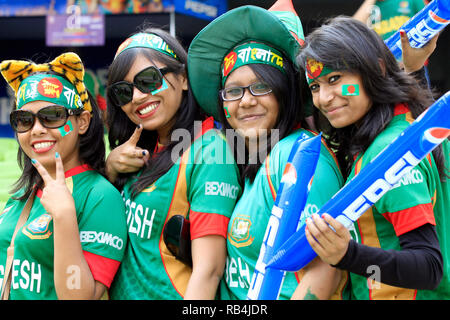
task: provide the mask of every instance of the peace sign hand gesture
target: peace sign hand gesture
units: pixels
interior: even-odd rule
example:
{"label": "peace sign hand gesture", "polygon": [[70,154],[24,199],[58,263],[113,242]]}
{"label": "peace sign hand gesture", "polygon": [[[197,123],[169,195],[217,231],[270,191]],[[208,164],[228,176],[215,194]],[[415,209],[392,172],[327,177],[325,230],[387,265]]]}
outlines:
{"label": "peace sign hand gesture", "polygon": [[55,219],[68,214],[68,212],[75,212],[75,204],[71,193],[67,187],[65,180],[65,174],[62,160],[58,152],[55,153],[56,170],[55,179],[49,174],[45,167],[36,160],[32,158],[32,163],[44,181],[44,186],[42,195],[40,201],[47,212]]}
{"label": "peace sign hand gesture", "polygon": [[[53,217],[53,242],[54,246],[53,259],[53,278],[56,292],[58,299],[75,299],[79,300],[92,299],[99,299],[102,295],[105,289],[104,285],[94,279],[84,255],[84,251],[80,239],[80,232],[78,224],[75,205],[73,197],[66,184],[63,163],[60,156],[56,151],[55,156],[56,168],[54,178],[43,165],[34,159],[31,161],[43,179],[44,185],[43,192],[40,201],[45,210]],[[76,275],[78,285],[73,285],[74,275]],[[75,266],[77,271],[73,271]]]}

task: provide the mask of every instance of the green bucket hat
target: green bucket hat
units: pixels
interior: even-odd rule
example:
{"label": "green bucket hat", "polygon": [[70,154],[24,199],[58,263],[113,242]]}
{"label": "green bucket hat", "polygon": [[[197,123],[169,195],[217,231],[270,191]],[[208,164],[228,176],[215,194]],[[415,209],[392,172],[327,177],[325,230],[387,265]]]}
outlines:
{"label": "green bucket hat", "polygon": [[[201,30],[192,41],[188,51],[188,77],[195,97],[203,111],[217,119],[219,118],[218,107],[218,93],[222,87],[224,60],[237,47],[246,43],[260,43],[265,47],[274,48],[273,52],[280,52],[297,67],[295,61],[304,40],[303,29],[299,18],[294,9],[291,0],[278,0],[269,10],[249,5],[236,8],[218,17]],[[261,60],[260,62],[256,61],[244,63],[260,63],[271,64]],[[255,53],[254,57],[259,56]]]}

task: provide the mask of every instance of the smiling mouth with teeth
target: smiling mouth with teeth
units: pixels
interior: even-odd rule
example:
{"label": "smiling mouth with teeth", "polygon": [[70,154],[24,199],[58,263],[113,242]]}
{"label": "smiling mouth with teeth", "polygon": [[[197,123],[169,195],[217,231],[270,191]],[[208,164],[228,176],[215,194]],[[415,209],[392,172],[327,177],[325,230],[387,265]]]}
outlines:
{"label": "smiling mouth with teeth", "polygon": [[55,142],[40,142],[32,145],[33,148],[35,152],[45,152],[51,149],[55,144]]}
{"label": "smiling mouth with teeth", "polygon": [[40,149],[47,148],[54,144],[54,142],[45,142],[41,143],[37,143],[33,145],[35,149]]}
{"label": "smiling mouth with teeth", "polygon": [[158,102],[155,102],[141,109],[137,110],[137,112],[141,115],[145,115],[151,112],[157,108],[159,104]]}

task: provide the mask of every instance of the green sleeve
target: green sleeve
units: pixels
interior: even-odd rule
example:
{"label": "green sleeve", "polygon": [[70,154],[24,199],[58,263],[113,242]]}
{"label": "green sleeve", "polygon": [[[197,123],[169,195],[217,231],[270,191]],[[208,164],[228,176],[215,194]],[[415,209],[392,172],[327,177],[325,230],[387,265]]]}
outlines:
{"label": "green sleeve", "polygon": [[[336,162],[328,149],[322,144],[317,166],[313,176],[313,180],[306,204],[301,219],[302,222],[313,213],[317,213],[322,206],[343,186],[343,178]],[[278,190],[283,172],[289,158],[290,153],[295,142],[299,135],[291,135],[278,143],[273,149],[270,155],[270,167],[271,173],[270,177],[276,191]],[[303,132],[302,134],[305,139],[314,136],[310,133]]]}
{"label": "green sleeve", "polygon": [[203,136],[199,146],[197,142],[191,151],[191,159],[194,159],[193,163],[188,164],[193,166],[188,181],[188,198],[192,211],[203,213],[215,213],[230,217],[236,202],[241,193],[241,188],[239,182],[239,171],[229,148],[224,137],[218,134],[214,129]]}
{"label": "green sleeve", "polygon": [[408,173],[404,175],[396,185],[390,190],[378,201],[375,204],[376,210],[382,214],[396,212],[414,207],[423,204],[428,204],[432,202],[432,195],[429,188],[433,183],[434,177],[433,179],[432,169],[428,159],[426,158]]}
{"label": "green sleeve", "polygon": [[105,185],[97,184],[89,193],[79,219],[79,225],[80,239],[83,249],[92,253],[118,261],[122,260],[127,240],[127,233],[124,202],[119,192],[111,185],[103,184]]}
{"label": "green sleeve", "polygon": [[320,208],[338,192],[343,185],[344,181],[340,171],[336,162],[328,149],[322,144],[321,149],[321,153],[319,157],[308,198],[304,211],[304,216],[309,217],[312,213],[317,213]]}
{"label": "green sleeve", "polygon": [[412,16],[419,12],[421,10],[426,6],[426,0],[412,0],[414,8],[413,9]]}

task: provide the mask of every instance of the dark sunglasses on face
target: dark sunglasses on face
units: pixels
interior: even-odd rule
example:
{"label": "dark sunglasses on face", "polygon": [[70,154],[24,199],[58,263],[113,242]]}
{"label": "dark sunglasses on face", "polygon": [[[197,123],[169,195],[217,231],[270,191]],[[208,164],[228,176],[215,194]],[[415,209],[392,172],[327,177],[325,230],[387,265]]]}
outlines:
{"label": "dark sunglasses on face", "polygon": [[163,82],[163,75],[171,71],[166,67],[159,69],[154,66],[149,67],[144,69],[135,75],[132,83],[125,81],[120,81],[113,84],[108,88],[108,95],[113,104],[119,106],[123,106],[129,103],[133,98],[133,87],[135,87],[144,93],[150,93],[158,89],[162,86]]}
{"label": "dark sunglasses on face", "polygon": [[36,113],[30,111],[22,110],[14,110],[10,115],[10,123],[13,129],[18,133],[23,133],[31,129],[34,125],[37,117],[42,125],[46,128],[53,129],[61,127],[65,125],[69,116],[74,115],[79,115],[84,110],[80,109],[68,109],[62,106],[53,105],[42,108]]}

